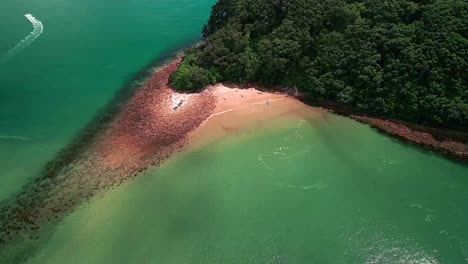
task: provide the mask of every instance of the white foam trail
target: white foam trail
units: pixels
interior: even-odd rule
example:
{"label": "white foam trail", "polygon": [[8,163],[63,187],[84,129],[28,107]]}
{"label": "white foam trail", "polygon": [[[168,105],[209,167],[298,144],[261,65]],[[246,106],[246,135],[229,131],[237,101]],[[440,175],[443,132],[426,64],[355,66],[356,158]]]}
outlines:
{"label": "white foam trail", "polygon": [[264,160],[263,158],[265,157],[269,157],[272,155],[260,155],[259,154],[258,159],[265,167],[267,169],[271,171],[274,171],[274,169],[269,166],[268,165]]}
{"label": "white foam trail", "polygon": [[274,151],[273,154],[276,155],[288,155],[286,153],[282,152]]}
{"label": "white foam trail", "polygon": [[9,51],[3,56],[2,60],[5,61],[14,56],[28,46],[43,33],[43,26],[42,22],[36,19],[33,15],[29,14],[25,14],[25,17],[30,21],[33,26],[33,31],[21,41],[13,48]]}
{"label": "white foam trail", "polygon": [[327,188],[328,188],[328,184],[320,183],[316,183],[316,184],[304,186],[301,186],[289,185],[286,187],[293,189],[298,189],[307,191],[314,190],[321,190]]}
{"label": "white foam trail", "polygon": [[29,141],[32,139],[28,138],[19,136],[0,136],[0,140],[22,140]]}
{"label": "white foam trail", "polygon": [[300,132],[296,130],[295,132],[296,136],[296,138],[304,139],[303,138],[303,136],[299,133]]}

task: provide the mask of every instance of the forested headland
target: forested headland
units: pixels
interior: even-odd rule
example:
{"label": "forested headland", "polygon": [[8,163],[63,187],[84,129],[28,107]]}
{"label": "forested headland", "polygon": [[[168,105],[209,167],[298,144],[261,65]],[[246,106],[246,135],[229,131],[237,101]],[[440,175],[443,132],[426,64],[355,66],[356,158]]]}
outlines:
{"label": "forested headland", "polygon": [[215,82],[233,82],[237,83],[260,82],[266,85],[276,85],[295,87],[307,95],[310,100],[332,100],[377,115],[396,118],[420,124],[468,131],[468,39],[468,1],[462,0],[218,0],[203,31],[203,41],[197,46],[186,51],[186,55],[179,67],[172,75],[170,80],[173,87],[180,90],[195,91]]}

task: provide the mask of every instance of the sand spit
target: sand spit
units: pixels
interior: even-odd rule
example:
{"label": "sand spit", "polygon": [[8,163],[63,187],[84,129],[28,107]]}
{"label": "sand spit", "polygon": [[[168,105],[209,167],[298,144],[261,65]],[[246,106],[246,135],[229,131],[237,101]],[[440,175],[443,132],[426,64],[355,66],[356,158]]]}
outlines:
{"label": "sand spit", "polygon": [[215,97],[208,91],[195,94],[180,94],[173,91],[167,86],[169,75],[177,66],[180,60],[175,60],[153,74],[149,79],[127,102],[104,129],[92,137],[89,144],[69,162],[59,165],[50,173],[45,173],[26,186],[13,199],[0,207],[0,261],[5,257],[3,250],[8,242],[23,242],[40,238],[41,228],[49,224],[58,222],[66,215],[84,202],[99,194],[105,189],[112,188],[135,176],[149,166],[161,164],[171,153],[180,149],[186,142],[188,133],[196,128],[213,113],[216,103]]}
{"label": "sand spit", "polygon": [[159,70],[154,72],[147,82],[122,106],[120,110],[103,129],[91,137],[86,145],[70,161],[58,162],[51,172],[45,173],[26,186],[9,202],[0,207],[0,260],[18,260],[31,249],[26,246],[20,246],[21,250],[17,251],[17,256],[11,256],[9,248],[30,243],[47,235],[44,226],[60,222],[64,217],[78,207],[106,189],[112,188],[136,176],[150,166],[158,165],[175,152],[208,143],[226,135],[242,131],[243,127],[262,124],[266,120],[282,115],[289,114],[299,115],[307,119],[317,118],[326,114],[326,111],[310,111],[310,107],[285,94],[262,92],[252,88],[229,88],[223,85],[216,85],[195,94],[176,93],[167,86],[169,76],[181,60],[176,59]]}

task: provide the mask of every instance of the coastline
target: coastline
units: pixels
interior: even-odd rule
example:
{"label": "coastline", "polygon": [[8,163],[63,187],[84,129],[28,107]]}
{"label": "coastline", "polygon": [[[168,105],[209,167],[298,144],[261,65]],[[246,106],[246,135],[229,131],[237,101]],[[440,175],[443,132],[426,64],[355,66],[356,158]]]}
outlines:
{"label": "coastline", "polygon": [[[205,145],[230,134],[243,133],[243,128],[264,125],[266,121],[282,115],[298,115],[307,120],[322,118],[329,112],[334,112],[368,124],[377,129],[396,138],[434,151],[448,157],[464,162],[468,162],[468,146],[463,143],[446,139],[439,139],[426,132],[417,131],[402,124],[376,117],[344,111],[345,107],[328,107],[308,102],[296,92],[279,88],[266,88],[258,84],[237,86],[220,84],[213,85],[198,93],[179,93],[170,88],[168,84],[170,75],[177,67],[181,59],[180,56],[154,71],[145,83],[139,87],[103,129],[94,135],[90,135],[89,144],[64,164],[55,168],[53,173],[43,175],[27,186],[8,204],[0,212],[0,246],[12,241],[20,241],[27,237],[33,240],[40,239],[44,233],[43,227],[51,223],[60,222],[65,216],[103,191],[115,187],[145,171],[149,166],[157,166],[176,152]],[[0,250],[0,259],[5,251]]]}
{"label": "coastline", "polygon": [[456,141],[448,139],[436,139],[431,133],[415,130],[401,123],[390,120],[359,115],[350,115],[349,117],[362,123],[368,124],[379,131],[396,138],[404,142],[410,143],[435,152],[447,157],[463,162],[468,163],[468,147],[466,144]]}
{"label": "coastline", "polygon": [[399,140],[404,143],[411,144],[424,149],[432,151],[437,154],[455,161],[468,164],[468,133],[464,133],[460,131],[456,131],[446,130],[414,124],[394,119],[390,119],[371,115],[348,106],[342,105],[338,103],[329,101],[311,102],[303,97],[299,96],[298,98],[307,104],[324,108],[331,112],[348,117],[361,123],[369,125],[376,130]]}
{"label": "coastline", "polygon": [[245,84],[241,87],[254,87],[260,91],[270,92],[274,92],[287,95],[290,97],[302,102],[306,105],[353,119],[361,123],[369,125],[373,128],[380,132],[397,139],[404,143],[410,144],[433,152],[444,157],[461,163],[468,164],[468,132],[448,130],[414,124],[400,120],[386,118],[372,115],[348,106],[336,102],[328,101],[312,101],[295,89],[279,86],[267,87],[260,83]]}
{"label": "coastline", "polygon": [[[170,75],[177,67],[181,59],[180,56],[154,71],[143,85],[135,91],[108,122],[102,126],[100,130],[88,137],[87,144],[81,147],[79,152],[54,166],[52,172],[42,175],[26,186],[10,201],[0,209],[0,254],[0,260],[10,246],[20,243],[30,243],[38,240],[47,235],[46,227],[59,222],[67,215],[97,196],[102,195],[105,190],[114,188],[144,172],[149,167],[159,165],[175,153],[185,149],[198,147],[219,139],[226,135],[236,133],[246,126],[257,126],[274,117],[285,114],[304,115],[309,106],[283,93],[265,92],[254,89],[231,88],[221,85],[216,85],[197,93],[179,93],[171,89],[168,85]],[[327,113],[317,109],[309,118],[318,118]]]}
{"label": "coastline", "polygon": [[4,255],[17,244],[30,244],[48,235],[47,227],[54,223],[59,223],[64,217],[95,197],[103,194],[105,190],[114,188],[143,172],[150,166],[160,164],[174,152],[181,149],[185,143],[187,133],[194,129],[209,116],[214,106],[213,98],[209,92],[191,95],[188,103],[174,110],[174,98],[182,94],[177,94],[167,87],[169,75],[177,67],[180,57],[155,70],[149,77],[145,83],[141,85],[110,119],[93,134],[87,135],[86,145],[80,146],[79,151],[64,160],[58,160],[54,166],[22,188],[19,193],[3,204],[0,210],[0,259],[10,259],[16,261],[16,257],[21,258],[22,251],[14,256]]}
{"label": "coastline", "polygon": [[[204,121],[197,121],[197,125],[190,128],[179,140],[179,146],[178,150],[208,143],[231,133],[235,133],[243,127],[247,127],[260,120],[266,120],[293,111],[300,111],[301,107],[306,106],[313,107],[318,116],[322,116],[327,112],[331,112],[348,117],[362,123],[369,125],[380,132],[402,141],[434,152],[447,158],[468,164],[468,134],[463,132],[451,131],[427,127],[397,120],[374,116],[334,102],[311,102],[295,90],[287,89],[280,87],[266,87],[258,83],[242,85],[217,83],[208,87],[198,93],[177,93],[165,83],[164,88],[177,96],[189,98],[196,95],[211,96],[212,107],[207,116],[200,118]],[[240,118],[230,116],[223,120],[217,116],[228,114],[233,111],[250,111]],[[264,107],[266,102],[276,102],[275,111],[263,111],[254,108]],[[161,68],[167,69],[167,65],[172,65],[170,71],[163,73],[167,79],[176,67],[172,68],[174,62],[180,63],[180,57]],[[249,106],[250,110],[244,109]]]}

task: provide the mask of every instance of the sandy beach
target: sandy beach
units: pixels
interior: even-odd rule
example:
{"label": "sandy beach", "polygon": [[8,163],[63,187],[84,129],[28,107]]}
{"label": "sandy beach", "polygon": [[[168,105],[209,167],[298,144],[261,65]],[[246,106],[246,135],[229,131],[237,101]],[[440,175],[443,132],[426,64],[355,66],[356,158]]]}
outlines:
{"label": "sandy beach", "polygon": [[226,136],[234,134],[244,133],[251,129],[277,125],[275,122],[275,118],[291,115],[299,116],[303,119],[310,120],[317,118],[321,118],[328,113],[320,108],[315,108],[304,104],[295,98],[283,93],[267,92],[261,91],[252,86],[239,88],[235,86],[227,86],[223,84],[218,84],[208,87],[205,91],[211,94],[215,100],[215,107],[211,115],[195,130],[188,135],[188,143],[185,149],[202,146],[221,139]]}
{"label": "sandy beach", "polygon": [[308,106],[296,99],[285,94],[260,91],[252,87],[229,87],[222,84],[211,86],[199,93],[179,93],[171,89],[167,84],[168,77],[173,68],[178,61],[174,61],[160,71],[155,73],[147,85],[137,92],[123,109],[109,129],[104,132],[96,143],[99,155],[104,161],[103,165],[113,169],[124,164],[140,167],[157,164],[169,156],[173,151],[178,150],[183,146],[185,149],[209,143],[224,136],[237,133],[248,127],[261,125],[273,118],[283,115],[300,115],[306,118],[317,118],[327,113],[323,110]]}

